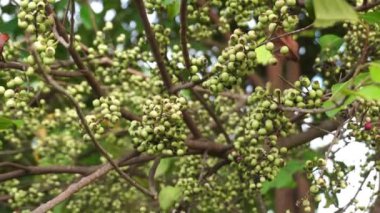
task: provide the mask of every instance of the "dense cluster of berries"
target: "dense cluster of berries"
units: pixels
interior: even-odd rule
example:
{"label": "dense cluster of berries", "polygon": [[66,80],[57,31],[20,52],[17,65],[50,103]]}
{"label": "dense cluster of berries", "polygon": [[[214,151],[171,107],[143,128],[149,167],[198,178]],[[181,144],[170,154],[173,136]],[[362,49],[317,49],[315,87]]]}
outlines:
{"label": "dense cluster of berries", "polygon": [[296,132],[294,125],[284,113],[278,110],[278,104],[268,88],[266,89],[260,87],[256,87],[254,92],[248,97],[248,114],[241,120],[241,124],[236,129],[236,138],[234,141],[235,150],[230,154],[229,158],[236,164],[238,169],[242,171],[242,176],[247,182],[251,190],[260,189],[265,181],[272,180],[277,174],[279,170],[285,163],[283,156],[287,152],[287,148],[278,148],[277,143],[278,137],[285,137]]}
{"label": "dense cluster of berries", "polygon": [[311,82],[307,77],[301,76],[299,80],[294,83],[294,88],[288,89],[284,91],[283,96],[284,100],[283,101],[283,105],[289,107],[295,107],[303,109],[318,108],[322,107],[323,100],[324,90],[318,81]]}
{"label": "dense cluster of berries", "polygon": [[197,194],[202,193],[205,189],[201,184],[200,182],[202,167],[204,170],[207,165],[207,162],[202,162],[205,161],[203,160],[208,161],[199,156],[187,156],[189,157],[182,158],[178,162],[178,166],[180,166],[180,169],[178,173],[178,180],[176,184],[176,186],[180,187],[183,191],[183,201],[188,202],[192,200],[194,196],[197,196]]}
{"label": "dense cluster of berries", "polygon": [[[18,13],[18,27],[25,29],[25,32],[31,35],[31,39],[34,43],[33,42],[34,47],[39,53],[43,64],[50,65],[54,63],[55,59],[55,52],[57,43],[54,38],[54,35],[52,31],[54,20],[52,16],[47,16],[45,9],[46,5],[45,1],[41,0],[35,0],[31,1],[27,0],[20,1],[20,10]],[[35,61],[32,55],[28,56],[25,61],[31,66],[35,65]],[[53,4],[54,0],[48,1]]]}
{"label": "dense cluster of berries", "polygon": [[[105,131],[105,128],[110,126],[115,123],[118,122],[121,116],[120,107],[120,102],[117,97],[111,96],[107,96],[109,97],[102,97],[99,99],[95,99],[93,102],[94,108],[95,106],[94,113],[94,114],[86,116],[86,120],[96,139],[99,139]],[[90,140],[90,136],[86,134],[84,136],[85,141],[86,140]]]}
{"label": "dense cluster of berries", "polygon": [[256,45],[256,35],[255,31],[249,31],[247,34],[237,28],[231,36],[229,42],[229,46],[225,48],[219,57],[217,63],[211,68],[211,72],[212,76],[206,81],[202,85],[207,88],[216,93],[224,90],[224,88],[230,88],[234,85],[238,85],[242,82],[241,78],[249,72],[253,70],[255,63],[256,55],[255,51]]}
{"label": "dense cluster of berries", "polygon": [[149,154],[159,153],[167,155],[183,155],[186,151],[185,141],[187,137],[187,129],[182,119],[182,113],[181,111],[185,109],[187,101],[181,97],[170,97],[166,98],[157,95],[145,101],[143,108],[143,114],[142,121],[132,121],[129,129],[130,133],[133,138],[132,141],[139,152],[146,152]]}

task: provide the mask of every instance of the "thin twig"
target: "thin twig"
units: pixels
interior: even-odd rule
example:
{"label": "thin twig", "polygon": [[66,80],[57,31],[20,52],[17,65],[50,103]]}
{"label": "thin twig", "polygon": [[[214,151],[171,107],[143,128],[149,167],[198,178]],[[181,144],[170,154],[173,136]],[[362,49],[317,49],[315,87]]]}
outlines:
{"label": "thin twig", "polygon": [[149,186],[151,193],[155,195],[155,199],[157,199],[157,188],[155,180],[155,177],[156,171],[160,163],[161,158],[159,157],[157,157],[154,161],[152,167],[150,168],[148,180],[149,184]]}
{"label": "thin twig", "polygon": [[256,206],[258,210],[259,213],[267,213],[267,209],[264,201],[260,191],[258,190],[255,194],[255,200]]}

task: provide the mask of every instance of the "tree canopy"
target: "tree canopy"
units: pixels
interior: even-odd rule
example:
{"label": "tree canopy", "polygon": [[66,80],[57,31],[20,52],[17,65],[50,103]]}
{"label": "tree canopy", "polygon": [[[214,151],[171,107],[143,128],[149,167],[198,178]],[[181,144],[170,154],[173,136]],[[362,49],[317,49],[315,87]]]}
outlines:
{"label": "tree canopy", "polygon": [[[264,213],[269,211],[302,213],[330,207],[336,212],[380,212],[379,182],[380,172],[380,0],[120,0],[1,0],[0,8],[0,212],[255,212]],[[353,166],[336,157],[354,142],[367,148],[360,166]],[[347,203],[341,203],[337,196],[352,183],[358,190]],[[324,141],[325,145],[312,149],[309,143],[314,140]],[[368,203],[362,204],[358,196],[365,189]],[[358,170],[357,183],[347,181]]]}

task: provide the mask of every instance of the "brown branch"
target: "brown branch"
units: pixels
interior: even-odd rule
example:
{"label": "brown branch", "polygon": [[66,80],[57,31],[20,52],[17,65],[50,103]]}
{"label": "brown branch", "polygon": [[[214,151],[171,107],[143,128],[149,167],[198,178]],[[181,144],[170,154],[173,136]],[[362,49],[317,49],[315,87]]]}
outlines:
{"label": "brown branch", "polygon": [[28,68],[27,67],[25,64],[18,62],[4,62],[0,61],[0,69],[15,69],[19,70],[24,71]]}
{"label": "brown branch", "polygon": [[[57,196],[45,203],[40,206],[31,212],[36,213],[43,213],[53,208],[57,205],[70,197],[84,187],[92,183],[99,178],[103,176],[113,169],[113,165],[110,164],[112,163],[107,163],[89,175],[82,178],[79,181],[72,184]],[[137,156],[139,154],[136,152],[132,152],[132,153],[128,155],[124,158],[119,160],[117,163],[118,165],[121,161],[125,161],[133,158]]]}
{"label": "brown branch", "polygon": [[321,123],[318,127],[311,127],[308,131],[293,135],[290,136],[279,140],[278,143],[279,146],[289,148],[287,149],[293,148],[297,146],[302,145],[316,138],[321,137],[327,134],[326,131],[333,131],[337,129],[342,123],[343,119],[339,118],[335,120],[326,120],[322,122]]}
{"label": "brown branch", "polygon": [[157,157],[154,161],[152,167],[150,169],[148,179],[150,191],[155,195],[155,199],[157,199],[157,187],[155,181],[155,175],[158,167],[160,163],[161,158],[159,157]]}
{"label": "brown branch", "polygon": [[147,40],[151,48],[151,50],[156,62],[161,76],[165,87],[166,87],[167,91],[170,91],[172,86],[171,78],[168,71],[167,70],[163,59],[159,49],[159,45],[158,44],[154,33],[149,22],[145,7],[143,0],[134,0],[135,3],[139,12],[143,25],[146,34]]}
{"label": "brown branch", "polygon": [[373,8],[379,5],[380,5],[380,1],[378,0],[379,1],[374,1],[370,3],[364,4],[363,4],[355,9],[357,10],[355,11],[365,11]]}
{"label": "brown branch", "polygon": [[256,206],[258,210],[259,213],[267,213],[267,209],[265,203],[261,194],[260,190],[258,190],[255,194],[255,200]]}
{"label": "brown branch", "polygon": [[[36,166],[29,166],[17,165],[20,167],[16,169],[18,170],[11,171],[6,173],[0,174],[0,182],[16,178],[23,176],[31,175],[50,174],[63,174],[61,173],[70,174],[74,174],[87,175],[94,171],[99,166],[46,166],[42,167]],[[4,165],[0,165],[2,167],[7,166],[6,164],[2,164]],[[9,162],[4,162],[7,163]]]}
{"label": "brown branch", "polygon": [[191,64],[187,43],[188,45],[187,38],[187,0],[181,0],[180,9],[180,37],[182,54],[187,71],[190,71]]}

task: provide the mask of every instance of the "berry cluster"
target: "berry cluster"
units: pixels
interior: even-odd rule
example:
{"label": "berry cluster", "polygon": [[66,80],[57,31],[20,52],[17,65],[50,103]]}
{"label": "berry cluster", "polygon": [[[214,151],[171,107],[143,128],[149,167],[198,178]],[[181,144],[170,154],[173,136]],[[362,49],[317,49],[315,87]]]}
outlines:
{"label": "berry cluster", "polygon": [[319,108],[322,106],[323,100],[324,91],[321,87],[319,82],[317,81],[311,82],[307,77],[303,76],[301,76],[299,80],[294,83],[294,88],[286,90],[285,90],[283,95],[284,97],[283,104],[288,107],[295,107],[305,109],[315,108]]}
{"label": "berry cluster", "polygon": [[[95,107],[93,115],[88,115],[86,116],[86,120],[91,130],[95,133],[94,135],[96,139],[99,139],[101,136],[105,131],[105,127],[109,127],[110,125],[115,123],[118,122],[121,116],[120,107],[120,102],[116,97],[112,96],[107,96],[109,97],[102,97],[99,99],[95,99],[93,102],[94,107]],[[89,135],[85,134],[84,137],[85,141],[90,139]]]}
{"label": "berry cluster", "polygon": [[265,181],[272,180],[277,174],[279,170],[285,163],[283,156],[288,150],[283,147],[278,149],[277,144],[278,137],[285,137],[296,132],[294,125],[284,113],[278,110],[278,106],[270,92],[269,88],[265,89],[256,86],[254,93],[249,96],[248,101],[249,107],[247,115],[241,120],[241,124],[236,129],[236,138],[234,142],[235,151],[232,152],[229,157],[242,173],[242,176],[252,190],[260,189]]}
{"label": "berry cluster", "polygon": [[256,45],[256,35],[255,31],[249,31],[247,34],[237,28],[231,36],[229,42],[229,46],[225,49],[223,51],[219,57],[217,62],[211,69],[212,78],[210,78],[202,84],[205,87],[216,93],[224,90],[224,88],[230,88],[234,85],[238,85],[242,82],[241,78],[249,72],[253,70],[255,64],[256,55],[255,51]]}
{"label": "berry cluster", "polygon": [[182,119],[182,115],[181,111],[186,108],[186,100],[181,97],[172,97],[166,98],[157,95],[145,101],[143,108],[143,114],[142,121],[132,121],[129,129],[130,133],[133,138],[132,141],[137,150],[141,152],[146,152],[149,154],[160,153],[168,155],[183,155],[186,151],[185,141],[187,137],[187,129]]}

